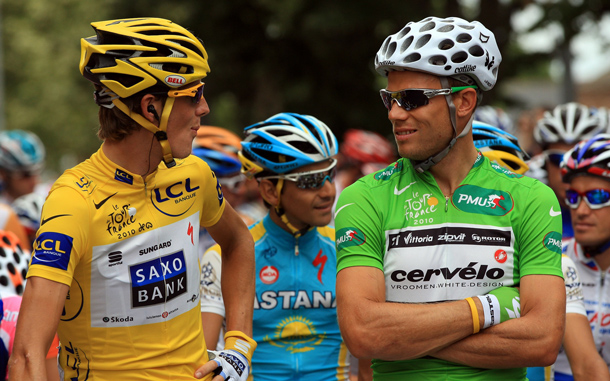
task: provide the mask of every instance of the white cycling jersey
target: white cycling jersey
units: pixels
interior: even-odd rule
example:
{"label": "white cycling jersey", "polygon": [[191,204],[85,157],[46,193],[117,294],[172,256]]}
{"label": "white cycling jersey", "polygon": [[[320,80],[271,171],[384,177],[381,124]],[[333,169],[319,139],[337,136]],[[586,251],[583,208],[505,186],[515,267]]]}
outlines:
{"label": "white cycling jersey", "polygon": [[[564,254],[572,259],[577,273],[576,276],[580,276],[580,283],[584,300],[584,307],[591,326],[595,344],[598,351],[602,356],[607,364],[610,364],[610,350],[606,351],[605,348],[606,343],[610,343],[610,284],[605,286],[604,279],[610,270],[601,271],[594,259],[586,256],[581,246],[576,243],[575,239],[570,239],[564,246]],[[565,352],[562,347],[555,364],[555,372],[566,374],[572,374],[568,360]],[[568,308],[567,313],[574,312],[569,310],[569,295],[568,297]],[[568,284],[566,275],[566,292],[568,292]],[[564,269],[564,277],[566,273]]]}

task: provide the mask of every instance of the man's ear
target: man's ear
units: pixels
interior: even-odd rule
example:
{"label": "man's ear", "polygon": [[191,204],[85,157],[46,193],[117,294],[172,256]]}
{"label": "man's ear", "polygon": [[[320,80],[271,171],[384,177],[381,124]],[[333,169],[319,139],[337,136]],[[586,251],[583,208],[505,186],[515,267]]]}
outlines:
{"label": "man's ear", "polygon": [[276,186],[271,180],[267,179],[262,179],[259,183],[259,191],[263,199],[268,203],[274,207],[277,206],[278,199],[278,195]]}
{"label": "man's ear", "polygon": [[158,102],[153,94],[145,94],[140,103],[140,114],[149,121],[157,126],[159,122],[159,116],[157,111],[157,107],[159,107]]}
{"label": "man's ear", "polygon": [[462,117],[471,115],[475,108],[477,104],[477,91],[472,88],[468,88],[459,92],[457,99],[454,99],[454,104],[456,105],[456,109],[458,117]]}

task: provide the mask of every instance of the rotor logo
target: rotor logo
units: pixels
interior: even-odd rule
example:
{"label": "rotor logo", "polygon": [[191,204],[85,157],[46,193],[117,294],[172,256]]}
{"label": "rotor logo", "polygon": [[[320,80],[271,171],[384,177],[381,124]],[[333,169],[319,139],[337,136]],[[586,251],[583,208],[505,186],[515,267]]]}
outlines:
{"label": "rotor logo", "polygon": [[186,80],[184,77],[177,75],[170,75],[165,78],[166,85],[167,84],[173,87],[178,87],[183,85],[186,84]]}

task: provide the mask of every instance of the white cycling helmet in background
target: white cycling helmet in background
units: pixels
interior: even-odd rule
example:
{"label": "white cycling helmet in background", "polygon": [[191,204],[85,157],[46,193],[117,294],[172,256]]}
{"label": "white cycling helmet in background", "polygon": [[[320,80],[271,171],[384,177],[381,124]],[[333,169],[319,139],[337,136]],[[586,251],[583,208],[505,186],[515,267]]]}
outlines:
{"label": "white cycling helmet in background", "polygon": [[[455,17],[446,18],[428,17],[418,22],[410,22],[397,33],[387,37],[375,57],[375,69],[380,74],[386,76],[392,71],[417,71],[439,76],[442,88],[450,88],[448,76],[469,85],[477,87],[478,104],[481,100],[481,91],[491,90],[496,83],[499,65],[502,58],[493,33],[478,21],[471,22]],[[445,98],[449,108],[449,113],[454,132],[454,136],[445,149],[425,160],[414,164],[414,168],[419,172],[424,172],[444,158],[459,138],[466,135],[470,131],[472,124],[472,118],[458,136],[456,111],[450,93]]]}
{"label": "white cycling helmet in background", "polygon": [[552,111],[546,111],[538,122],[534,130],[534,139],[544,148],[552,143],[560,143],[575,144],[582,140],[590,138],[599,133],[607,132],[608,119],[604,112],[600,113],[597,109],[588,107],[579,103],[572,102],[556,106]]}
{"label": "white cycling helmet in background", "polygon": [[513,134],[514,130],[513,122],[509,116],[505,111],[500,108],[488,105],[480,106],[475,109],[474,120],[494,126],[508,133]]}
{"label": "white cycling helmet in background", "polygon": [[40,226],[40,220],[42,212],[42,208],[45,201],[45,197],[38,193],[33,192],[19,197],[12,202],[11,206],[17,215],[27,234],[31,235],[36,233]]}
{"label": "white cycling helmet in background", "polygon": [[21,130],[0,131],[0,168],[11,172],[18,171],[39,172],[44,165],[45,151],[44,145],[37,135],[32,132]]}

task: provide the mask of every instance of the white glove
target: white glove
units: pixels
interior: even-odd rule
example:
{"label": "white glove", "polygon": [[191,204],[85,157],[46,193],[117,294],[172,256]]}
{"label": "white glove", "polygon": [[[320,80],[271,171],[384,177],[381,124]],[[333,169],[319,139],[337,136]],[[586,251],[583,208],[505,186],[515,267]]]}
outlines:
{"label": "white glove", "polygon": [[223,377],[225,381],[229,380],[234,381],[246,381],[250,372],[249,364],[247,358],[242,354],[234,350],[228,349],[229,350],[215,351],[208,351],[209,360],[214,361],[219,365],[214,372],[214,374],[218,374]]}

